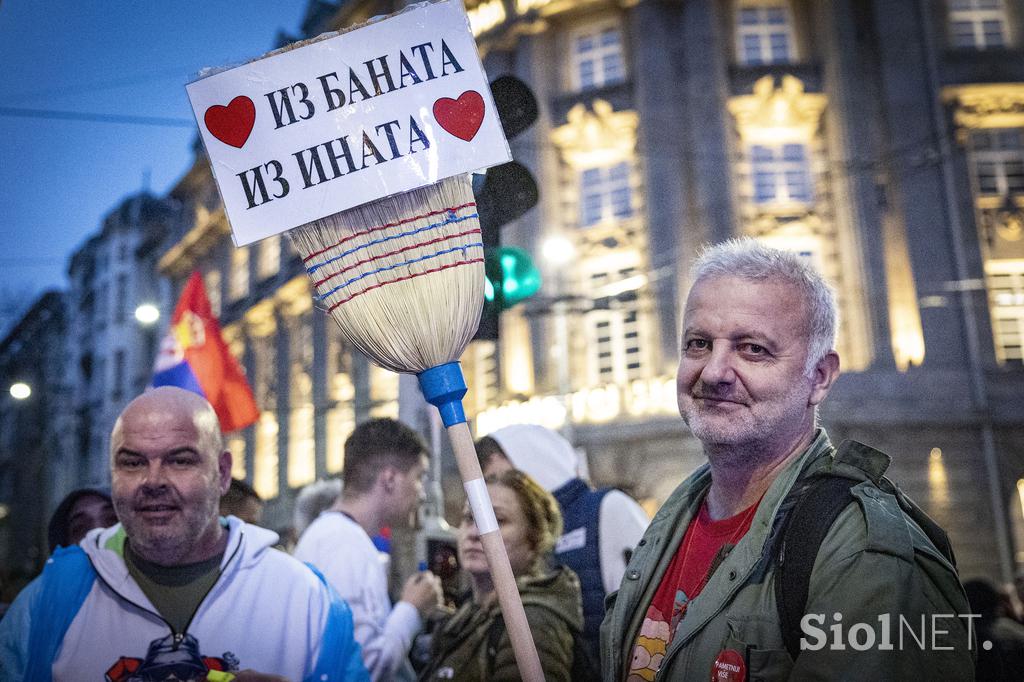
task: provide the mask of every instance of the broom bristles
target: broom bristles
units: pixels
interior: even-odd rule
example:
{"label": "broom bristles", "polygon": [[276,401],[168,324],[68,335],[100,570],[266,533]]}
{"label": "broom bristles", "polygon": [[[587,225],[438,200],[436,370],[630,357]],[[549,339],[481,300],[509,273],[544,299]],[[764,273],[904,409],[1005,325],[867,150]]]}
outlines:
{"label": "broom bristles", "polygon": [[347,340],[375,363],[392,371],[415,374],[458,359],[478,328],[484,297],[484,254],[476,206],[468,176],[456,176],[425,187],[381,199],[295,228],[289,232],[313,284],[315,298],[329,311]]}

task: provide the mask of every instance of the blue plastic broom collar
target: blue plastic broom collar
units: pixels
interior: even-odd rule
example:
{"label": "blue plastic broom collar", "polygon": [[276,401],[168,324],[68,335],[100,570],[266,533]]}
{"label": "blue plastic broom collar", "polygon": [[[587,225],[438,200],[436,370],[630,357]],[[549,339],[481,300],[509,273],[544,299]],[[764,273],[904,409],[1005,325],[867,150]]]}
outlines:
{"label": "blue plastic broom collar", "polygon": [[446,427],[466,422],[466,419],[461,401],[467,391],[467,386],[460,365],[456,360],[448,363],[431,368],[417,375],[423,395],[428,402],[438,408],[443,422]]}

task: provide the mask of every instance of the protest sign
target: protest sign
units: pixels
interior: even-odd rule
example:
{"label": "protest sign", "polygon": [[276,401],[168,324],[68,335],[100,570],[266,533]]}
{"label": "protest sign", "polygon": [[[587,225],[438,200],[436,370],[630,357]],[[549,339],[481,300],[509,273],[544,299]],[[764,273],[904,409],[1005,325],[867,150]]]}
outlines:
{"label": "protest sign", "polygon": [[187,84],[187,90],[236,243],[240,246],[379,198],[508,161],[511,157],[464,10],[459,0],[423,4],[393,16],[341,34],[272,55]]}

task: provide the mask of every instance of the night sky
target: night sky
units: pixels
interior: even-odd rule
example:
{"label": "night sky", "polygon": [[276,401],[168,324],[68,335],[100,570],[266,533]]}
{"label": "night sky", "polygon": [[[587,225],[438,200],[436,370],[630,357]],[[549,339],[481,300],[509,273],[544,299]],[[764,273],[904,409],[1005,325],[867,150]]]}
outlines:
{"label": "night sky", "polygon": [[[168,191],[189,168],[196,128],[184,87],[204,67],[238,64],[273,49],[279,31],[297,38],[308,0],[173,0],[0,0],[0,335],[45,289],[67,287],[66,270],[69,255],[100,227],[104,216],[127,196],[146,188],[158,196]],[[89,115],[93,120],[68,120],[66,112]]]}

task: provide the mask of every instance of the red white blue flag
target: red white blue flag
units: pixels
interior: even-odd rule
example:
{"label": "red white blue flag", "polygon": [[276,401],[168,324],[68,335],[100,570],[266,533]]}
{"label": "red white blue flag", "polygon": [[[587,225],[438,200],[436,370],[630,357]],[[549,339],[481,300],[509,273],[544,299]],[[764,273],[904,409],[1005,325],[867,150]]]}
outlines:
{"label": "red white blue flag", "polygon": [[176,306],[168,333],[162,343],[156,362],[152,386],[178,386],[202,395],[211,403],[219,419],[222,431],[228,432],[243,428],[257,421],[259,413],[253,393],[241,367],[230,351],[223,338],[218,319],[213,315],[200,272],[192,273]]}

